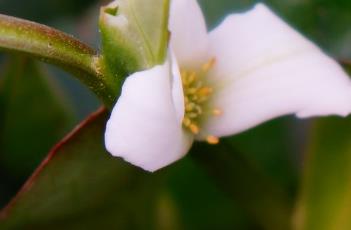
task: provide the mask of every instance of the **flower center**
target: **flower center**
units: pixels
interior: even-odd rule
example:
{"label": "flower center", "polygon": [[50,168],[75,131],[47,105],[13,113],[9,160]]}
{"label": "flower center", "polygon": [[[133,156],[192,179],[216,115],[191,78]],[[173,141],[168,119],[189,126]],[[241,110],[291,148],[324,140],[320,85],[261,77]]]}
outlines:
{"label": "flower center", "polygon": [[[185,114],[183,120],[183,126],[195,135],[199,133],[200,129],[199,123],[202,116],[205,112],[205,106],[209,99],[213,93],[213,88],[206,84],[204,78],[215,63],[215,59],[211,59],[211,60],[203,65],[200,71],[193,71],[181,69],[181,73],[183,89],[185,106]],[[207,135],[207,142],[211,144],[216,144],[220,141],[218,138],[212,135]],[[222,112],[218,109],[212,109],[211,114],[215,116],[219,116]]]}

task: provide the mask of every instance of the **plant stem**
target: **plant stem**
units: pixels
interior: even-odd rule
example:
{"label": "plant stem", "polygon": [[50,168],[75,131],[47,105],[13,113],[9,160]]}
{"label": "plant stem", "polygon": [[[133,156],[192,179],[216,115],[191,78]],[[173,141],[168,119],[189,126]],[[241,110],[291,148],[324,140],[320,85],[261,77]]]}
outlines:
{"label": "plant stem", "polygon": [[37,58],[42,61],[54,64],[64,69],[75,76],[92,90],[104,102],[107,107],[111,107],[114,102],[116,90],[107,77],[101,74],[102,69],[100,57],[95,50],[69,35],[55,29],[40,24],[17,18],[0,14],[0,48],[10,51],[14,51],[26,54],[33,57]]}

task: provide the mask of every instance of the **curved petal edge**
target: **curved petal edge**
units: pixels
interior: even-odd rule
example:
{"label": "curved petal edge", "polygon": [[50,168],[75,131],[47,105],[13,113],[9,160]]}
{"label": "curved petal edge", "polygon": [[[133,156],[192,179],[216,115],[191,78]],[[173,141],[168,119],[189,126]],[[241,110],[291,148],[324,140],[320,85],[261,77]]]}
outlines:
{"label": "curved petal edge", "polygon": [[180,86],[174,78],[180,78],[176,71],[172,71],[170,61],[168,61],[163,65],[157,66],[145,71],[135,73],[127,78],[122,89],[122,93],[115,106],[107,123],[105,135],[105,144],[108,151],[114,156],[121,157],[132,164],[152,172],[170,164],[184,156],[187,152],[192,144],[193,138],[189,136],[183,131],[182,124],[180,118],[184,115],[176,113],[185,112],[178,109],[184,105],[177,105],[174,103],[181,103],[180,99],[174,97],[183,97],[181,85]]}
{"label": "curved petal edge", "polygon": [[242,14],[235,14],[227,17],[223,23],[210,34],[211,54],[216,57],[217,62],[211,74],[213,78],[209,80],[215,85],[215,95],[212,101],[212,106],[223,111],[222,115],[218,117],[209,117],[208,121],[204,122],[205,126],[199,138],[202,139],[209,134],[220,136],[232,135],[246,130],[269,120],[283,115],[294,114],[302,118],[316,116],[336,115],[345,116],[351,112],[351,82],[348,76],[338,63],[322,52],[319,48],[288,25],[263,4],[259,4],[250,11]]}
{"label": "curved petal edge", "polygon": [[192,68],[200,66],[208,60],[208,34],[205,20],[200,7],[196,0],[172,0],[171,3],[170,11],[169,28],[171,32],[171,38],[170,42],[179,63],[184,68]]}

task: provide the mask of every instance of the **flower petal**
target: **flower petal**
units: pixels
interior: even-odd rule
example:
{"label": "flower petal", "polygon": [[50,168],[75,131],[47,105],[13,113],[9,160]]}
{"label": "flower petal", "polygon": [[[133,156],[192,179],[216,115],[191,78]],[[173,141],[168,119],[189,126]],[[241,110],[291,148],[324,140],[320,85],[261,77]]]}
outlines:
{"label": "flower petal", "polygon": [[171,45],[174,50],[176,56],[179,63],[182,68],[189,68],[191,69],[199,66],[208,60],[207,51],[208,53],[208,38],[206,25],[205,20],[199,5],[196,0],[172,0],[171,5],[169,26],[171,33]]}
{"label": "flower petal", "polygon": [[124,158],[127,161],[148,171],[155,171],[179,159],[186,154],[192,144],[193,138],[184,132],[182,126],[182,118],[184,114],[183,103],[177,96],[183,99],[182,88],[177,79],[181,77],[175,69],[171,70],[171,65],[168,60],[164,65],[155,67],[145,71],[136,73],[128,77],[123,86],[122,93],[112,112],[111,116],[107,124],[105,135],[105,144],[107,149],[112,155]]}
{"label": "flower petal", "polygon": [[231,135],[248,129],[261,123],[279,116],[295,113],[299,117],[334,115],[347,116],[351,110],[351,82],[346,74],[336,62],[322,52],[318,47],[295,31],[275,15],[264,5],[258,4],[254,9],[246,13],[228,17],[223,23],[210,34],[211,50],[217,61],[210,80],[215,86],[216,94],[213,99],[212,106],[223,111],[222,116],[209,118],[203,129],[202,138],[207,134],[222,136]]}

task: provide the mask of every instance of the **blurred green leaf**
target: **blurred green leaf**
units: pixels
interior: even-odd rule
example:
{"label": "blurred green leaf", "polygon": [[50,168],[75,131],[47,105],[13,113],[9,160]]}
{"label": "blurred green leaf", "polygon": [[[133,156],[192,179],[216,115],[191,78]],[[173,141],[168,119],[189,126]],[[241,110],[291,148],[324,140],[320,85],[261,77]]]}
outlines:
{"label": "blurred green leaf", "polygon": [[120,159],[114,158],[106,152],[103,143],[103,134],[107,117],[107,113],[101,110],[85,121],[55,147],[37,170],[24,186],[18,195],[0,215],[0,229],[7,229],[155,229],[154,225],[157,218],[158,200],[160,196],[159,186],[160,174],[149,174],[126,163]]}
{"label": "blurred green leaf", "polygon": [[290,220],[292,204],[291,200],[285,190],[278,185],[274,184],[261,170],[257,168],[243,155],[233,149],[228,139],[222,139],[219,145],[211,146],[206,143],[195,143],[191,151],[193,156],[197,163],[203,167],[216,185],[230,197],[234,200],[263,228],[269,230],[286,230],[290,229]]}
{"label": "blurred green leaf", "polygon": [[307,152],[307,160],[305,164],[305,169],[303,182],[300,197],[295,215],[295,221],[296,229],[301,230],[309,230],[313,229],[324,230],[347,230],[351,229],[351,118],[346,119],[332,117],[334,118],[324,118],[315,123],[313,131],[311,135],[311,144]]}
{"label": "blurred green leaf", "polygon": [[27,1],[19,0],[0,0],[0,13],[6,14],[33,20],[45,21],[55,19],[61,16],[76,16],[98,0],[77,0],[73,1],[69,0],[49,0],[51,1],[43,0],[25,0]]}
{"label": "blurred green leaf", "polygon": [[[257,230],[260,229],[254,218],[246,212],[243,212],[242,208],[236,200],[232,196],[228,195],[228,191],[223,191],[208,174],[206,170],[203,170],[202,165],[195,161],[194,161],[190,152],[189,156],[179,162],[169,167],[169,174],[167,178],[167,187],[172,196],[175,201],[175,206],[177,207],[179,214],[178,214],[184,230],[203,229],[219,229],[223,230],[228,229],[253,229]],[[233,184],[233,181],[228,182]]]}
{"label": "blurred green leaf", "polygon": [[57,85],[54,85],[53,79],[47,79],[47,74],[37,63],[29,59],[15,56],[10,56],[3,67],[0,82],[0,167],[8,177],[12,178],[12,189],[18,189],[19,184],[30,174],[43,158],[50,148],[63,134],[71,123],[73,117],[58,91]]}
{"label": "blurred green leaf", "polygon": [[298,160],[300,147],[298,141],[300,140],[295,140],[294,135],[298,135],[301,137],[303,130],[300,124],[290,117],[285,117],[270,121],[256,127],[238,135],[228,138],[230,145],[234,147],[240,153],[249,160],[260,170],[276,184],[285,190],[292,200],[295,196],[298,178],[297,164]]}

